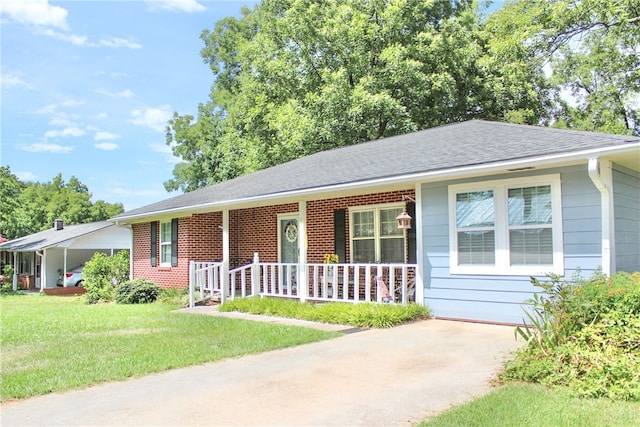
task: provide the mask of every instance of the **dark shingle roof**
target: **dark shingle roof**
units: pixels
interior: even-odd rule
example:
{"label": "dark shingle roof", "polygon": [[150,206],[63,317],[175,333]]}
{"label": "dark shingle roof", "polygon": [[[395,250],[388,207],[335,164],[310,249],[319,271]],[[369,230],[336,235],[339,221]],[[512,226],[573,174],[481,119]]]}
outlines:
{"label": "dark shingle roof", "polygon": [[532,126],[472,120],[331,150],[321,152],[247,175],[132,210],[119,215],[112,219],[144,216],[148,214],[256,197],[331,186],[454,169],[543,156],[556,156],[564,154],[631,144],[640,144],[640,138],[629,136],[557,129]]}
{"label": "dark shingle roof", "polygon": [[116,226],[108,221],[90,223],[73,225],[65,225],[63,229],[59,230],[52,228],[0,244],[0,250],[6,250],[19,252],[34,251],[57,246],[62,243],[75,238],[99,231],[106,228]]}

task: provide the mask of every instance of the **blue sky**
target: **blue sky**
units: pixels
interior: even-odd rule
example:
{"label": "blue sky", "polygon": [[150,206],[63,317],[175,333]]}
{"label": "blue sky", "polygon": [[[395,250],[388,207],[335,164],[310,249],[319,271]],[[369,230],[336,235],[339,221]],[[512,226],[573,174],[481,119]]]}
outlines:
{"label": "blue sky", "polygon": [[196,114],[198,103],[207,102],[213,76],[199,54],[203,44],[199,37],[203,29],[212,29],[217,21],[226,16],[239,16],[243,4],[253,8],[258,2],[210,0],[89,1],[1,0],[1,21],[1,104],[0,163],[23,181],[50,182],[59,172],[67,182],[74,175],[88,187],[95,201],[101,199],[111,203],[122,202],[127,210],[174,196],[163,188],[163,183],[172,177],[172,170],[176,161],[165,142],[164,127],[173,113]]}

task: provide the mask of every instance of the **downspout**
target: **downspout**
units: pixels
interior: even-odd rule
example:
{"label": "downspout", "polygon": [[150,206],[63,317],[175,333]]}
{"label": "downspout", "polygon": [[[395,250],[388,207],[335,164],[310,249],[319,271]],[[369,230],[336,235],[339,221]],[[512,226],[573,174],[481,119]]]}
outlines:
{"label": "downspout", "polygon": [[602,246],[601,251],[602,263],[601,267],[604,274],[609,276],[615,272],[614,217],[613,191],[612,168],[611,162],[607,160],[601,160],[597,158],[591,158],[588,163],[588,172],[590,178],[600,193],[601,197],[601,212]]}
{"label": "downspout", "polygon": [[40,265],[40,292],[44,292],[44,290],[46,286],[46,277],[44,273],[46,270],[46,264],[45,266],[46,260],[43,249],[42,251],[35,251],[36,255],[42,258],[42,261]]}

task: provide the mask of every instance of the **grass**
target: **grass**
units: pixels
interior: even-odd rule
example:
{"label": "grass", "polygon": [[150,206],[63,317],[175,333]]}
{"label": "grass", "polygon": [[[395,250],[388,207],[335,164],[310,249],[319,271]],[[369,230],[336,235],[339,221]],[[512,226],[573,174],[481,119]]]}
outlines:
{"label": "grass", "polygon": [[497,427],[506,426],[548,427],[564,427],[637,426],[640,419],[640,402],[615,402],[606,398],[594,399],[585,399],[571,396],[568,391],[561,389],[549,389],[542,386],[524,383],[513,383],[494,389],[491,393],[464,405],[453,408],[436,417],[423,421],[418,427],[488,426]]}
{"label": "grass", "polygon": [[60,297],[19,294],[0,296],[0,345],[2,352],[0,363],[1,380],[0,401],[19,399],[78,388],[109,381],[121,380],[156,372],[307,343],[335,337],[337,333],[285,325],[279,325],[199,315],[171,313],[177,306],[165,304],[125,305],[110,304],[86,305],[81,298]]}
{"label": "grass", "polygon": [[248,298],[240,298],[227,302],[219,307],[220,311],[238,311],[250,313],[299,319],[327,323],[351,325],[357,327],[370,327],[381,328],[392,327],[410,321],[427,318],[430,313],[428,308],[414,304],[409,305],[365,303],[354,304],[348,303],[324,303],[320,304],[306,303],[279,298],[269,298],[252,297]]}

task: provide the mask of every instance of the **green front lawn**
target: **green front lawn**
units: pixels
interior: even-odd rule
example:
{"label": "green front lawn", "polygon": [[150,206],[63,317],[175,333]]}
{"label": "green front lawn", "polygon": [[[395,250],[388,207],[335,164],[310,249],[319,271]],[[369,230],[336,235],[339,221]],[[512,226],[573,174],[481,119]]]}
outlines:
{"label": "green front lawn", "polygon": [[606,398],[588,399],[573,397],[566,391],[559,389],[549,389],[539,385],[522,383],[505,385],[495,389],[490,393],[465,405],[453,408],[432,419],[426,420],[417,427],[448,427],[471,426],[509,427],[516,426],[539,427],[599,427],[603,426],[628,427],[640,425],[640,402],[616,402]]}
{"label": "green front lawn", "polygon": [[0,368],[1,375],[0,400],[18,399],[77,388],[104,382],[124,379],[181,367],[332,338],[340,334],[299,327],[229,319],[200,315],[171,313],[177,306],[165,304],[126,305],[112,304],[86,305],[81,298],[28,295],[5,295],[0,298],[0,345],[1,349]]}

